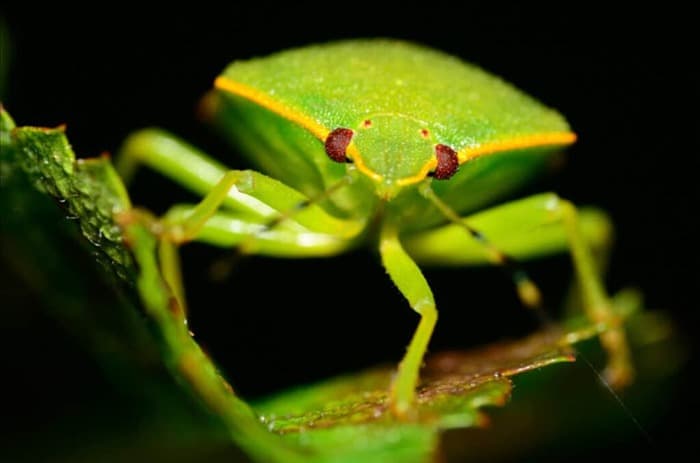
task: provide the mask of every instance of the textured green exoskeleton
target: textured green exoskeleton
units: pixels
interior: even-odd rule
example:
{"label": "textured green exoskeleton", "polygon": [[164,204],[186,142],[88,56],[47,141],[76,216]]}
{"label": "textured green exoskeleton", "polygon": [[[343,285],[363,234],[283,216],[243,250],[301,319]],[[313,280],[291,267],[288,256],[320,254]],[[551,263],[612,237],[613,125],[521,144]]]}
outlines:
{"label": "textured green exoskeleton", "polygon": [[385,269],[421,319],[391,388],[392,409],[400,416],[411,416],[421,363],[437,318],[434,297],[417,264],[469,265],[491,263],[509,268],[523,304],[539,307],[539,291],[514,261],[570,250],[583,306],[593,321],[613,327],[600,336],[610,355],[607,377],[614,384],[625,384],[632,376],[623,329],[617,327],[590,248],[602,250],[609,242],[610,226],[604,215],[594,211],[578,213],[572,204],[552,194],[543,194],[483,210],[535,177],[559,150],[576,140],[563,117],[497,77],[456,58],[417,45],[387,40],[356,40],[306,47],[247,61],[234,62],[216,79],[215,90],[205,100],[205,108],[223,132],[245,151],[262,172],[230,170],[171,135],[155,130],[140,131],[127,140],[117,166],[127,178],[138,163],[144,163],[206,197],[198,206],[176,205],[160,222],[163,273],[183,305],[184,295],[173,250],[181,242],[196,240],[227,247],[239,247],[243,252],[287,257],[330,256],[364,244],[378,246]]}

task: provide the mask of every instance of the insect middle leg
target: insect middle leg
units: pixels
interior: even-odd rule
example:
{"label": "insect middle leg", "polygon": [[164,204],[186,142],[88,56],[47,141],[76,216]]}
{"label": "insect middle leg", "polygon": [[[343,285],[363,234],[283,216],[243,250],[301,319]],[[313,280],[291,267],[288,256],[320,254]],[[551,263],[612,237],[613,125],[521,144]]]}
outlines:
{"label": "insect middle leg", "polygon": [[[525,260],[568,251],[571,255],[583,308],[588,318],[594,323],[608,327],[599,337],[608,354],[609,360],[605,375],[610,384],[621,388],[632,380],[633,374],[629,351],[621,322],[612,309],[610,299],[605,291],[599,269],[601,265],[596,261],[592,249],[597,250],[599,255],[609,244],[612,228],[606,216],[599,211],[589,210],[578,212],[574,205],[554,194],[548,193],[534,196],[502,205],[463,219],[471,227],[480,231],[505,254],[519,260]],[[420,263],[446,265],[470,265],[489,264],[493,262],[489,252],[479,241],[475,240],[455,223],[404,238],[406,250]]]}

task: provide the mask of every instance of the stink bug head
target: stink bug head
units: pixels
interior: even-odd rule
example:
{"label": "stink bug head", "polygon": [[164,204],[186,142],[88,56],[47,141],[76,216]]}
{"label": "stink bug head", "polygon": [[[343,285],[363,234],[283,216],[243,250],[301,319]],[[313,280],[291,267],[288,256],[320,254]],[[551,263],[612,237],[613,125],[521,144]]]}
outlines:
{"label": "stink bug head", "polygon": [[389,200],[396,196],[401,189],[419,182],[427,176],[432,175],[439,179],[447,179],[456,172],[458,165],[456,151],[436,141],[426,123],[418,119],[403,114],[389,113],[373,115],[365,118],[353,129],[337,128],[328,135],[325,142],[326,152],[332,160],[339,162],[353,162],[360,173],[373,181],[376,186],[375,192],[381,199]]}

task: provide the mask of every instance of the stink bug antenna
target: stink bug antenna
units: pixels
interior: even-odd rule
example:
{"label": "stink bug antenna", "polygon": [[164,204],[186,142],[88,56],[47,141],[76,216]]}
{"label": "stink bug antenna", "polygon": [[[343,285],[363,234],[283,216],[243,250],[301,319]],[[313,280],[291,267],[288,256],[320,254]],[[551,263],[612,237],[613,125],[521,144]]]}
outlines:
{"label": "stink bug antenna", "polygon": [[256,234],[251,235],[251,239],[255,238],[259,234],[269,231],[284,221],[292,218],[297,214],[312,206],[317,204],[331,197],[335,192],[352,183],[352,176],[347,175],[329,187],[316,195],[301,201],[296,204],[291,208],[274,217],[262,226]]}
{"label": "stink bug antenna", "polygon": [[548,328],[553,328],[555,325],[545,312],[540,290],[519,263],[489,241],[486,236],[467,223],[449,206],[436,195],[430,186],[430,182],[424,182],[420,188],[421,194],[429,200],[449,221],[463,229],[475,240],[483,246],[488,255],[490,261],[504,270],[514,282],[520,301],[527,307],[533,310],[541,323]]}

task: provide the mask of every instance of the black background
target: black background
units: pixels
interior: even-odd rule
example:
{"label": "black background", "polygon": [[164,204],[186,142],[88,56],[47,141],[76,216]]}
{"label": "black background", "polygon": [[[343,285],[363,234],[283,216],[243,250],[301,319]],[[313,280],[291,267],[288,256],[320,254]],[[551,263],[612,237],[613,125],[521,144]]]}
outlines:
{"label": "black background", "polygon": [[[617,239],[608,282],[614,290],[631,284],[643,289],[648,306],[669,311],[686,339],[694,338],[698,320],[695,290],[700,274],[697,261],[698,157],[698,72],[691,66],[697,58],[697,38],[687,21],[689,13],[667,5],[658,10],[611,11],[576,8],[544,10],[503,5],[446,7],[436,4],[395,7],[380,12],[380,4],[356,2],[347,4],[276,6],[261,4],[221,8],[202,3],[194,10],[173,9],[147,14],[140,9],[113,11],[103,8],[71,12],[12,8],[4,14],[13,42],[9,93],[5,103],[19,124],[52,126],[65,123],[75,151],[84,157],[115,150],[130,131],[152,124],[167,128],[237,167],[246,165],[194,117],[197,100],[230,60],[266,54],[284,48],[343,37],[384,36],[413,40],[456,54],[500,75],[565,114],[581,140],[569,152],[567,164],[557,176],[543,180],[533,191],[552,189],[580,204],[596,204],[609,212],[617,225]],[[205,270],[222,252],[193,244],[183,250],[192,310],[190,323],[199,340],[214,354],[239,390],[246,396],[259,396],[284,387],[399,358],[417,320],[388,280],[372,252],[359,252],[335,259],[298,262],[255,258],[243,262],[223,285],[210,283]],[[431,349],[466,347],[530,332],[537,325],[519,308],[509,281],[496,270],[428,270],[442,315]],[[55,358],[70,374],[53,371],[68,403],[78,403],[84,391],[78,386],[95,372],[88,360],[65,360],[83,355],[38,314],[25,315],[8,342],[24,337],[21,330],[30,329],[54,340]],[[685,443],[695,427],[681,422],[698,410],[688,380],[666,422],[652,426],[656,449],[665,452]],[[132,191],[132,201],[159,211],[189,196],[154,174],[142,173]],[[564,285],[568,265],[565,259],[550,259],[528,266],[553,302]],[[590,455],[649,453],[641,438],[613,449],[592,449]],[[15,377],[24,378],[14,389],[20,393],[35,379],[22,362],[15,362]]]}

